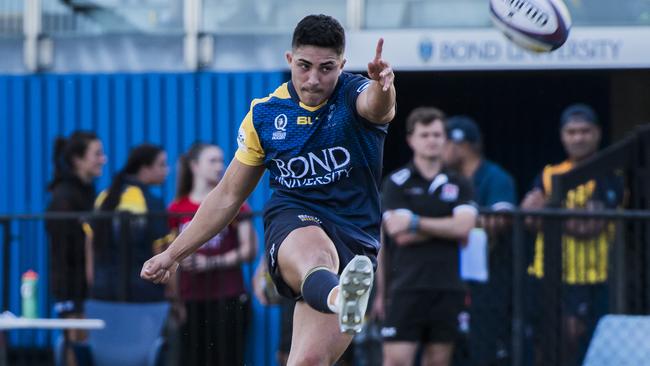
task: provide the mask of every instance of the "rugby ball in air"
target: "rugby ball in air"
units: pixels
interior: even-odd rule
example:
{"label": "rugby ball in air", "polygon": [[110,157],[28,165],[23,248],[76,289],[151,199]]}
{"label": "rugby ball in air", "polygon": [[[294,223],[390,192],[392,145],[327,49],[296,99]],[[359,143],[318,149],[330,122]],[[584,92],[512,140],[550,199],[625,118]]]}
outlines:
{"label": "rugby ball in air", "polygon": [[570,13],[562,0],[490,0],[490,14],[495,26],[503,32],[506,37],[516,44],[526,49],[536,52],[550,52],[562,46],[568,38],[571,25]]}

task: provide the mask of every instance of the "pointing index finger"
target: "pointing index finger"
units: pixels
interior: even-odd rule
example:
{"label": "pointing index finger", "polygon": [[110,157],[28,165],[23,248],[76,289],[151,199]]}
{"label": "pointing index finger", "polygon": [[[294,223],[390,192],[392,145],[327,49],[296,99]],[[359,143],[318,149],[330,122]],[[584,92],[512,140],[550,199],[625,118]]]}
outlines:
{"label": "pointing index finger", "polygon": [[381,58],[382,51],[383,47],[383,42],[384,42],[383,38],[380,38],[378,41],[376,48],[376,50],[375,61],[379,61]]}

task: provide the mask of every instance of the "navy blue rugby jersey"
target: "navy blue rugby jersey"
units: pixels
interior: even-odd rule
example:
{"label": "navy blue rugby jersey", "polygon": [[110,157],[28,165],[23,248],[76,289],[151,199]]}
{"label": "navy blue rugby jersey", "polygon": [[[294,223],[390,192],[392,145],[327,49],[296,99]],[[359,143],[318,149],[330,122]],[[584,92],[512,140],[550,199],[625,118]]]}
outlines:
{"label": "navy blue rugby jersey", "polygon": [[302,104],[291,82],[283,84],[267,97],[253,100],[250,110],[242,122],[238,135],[238,150],[235,156],[242,163],[253,166],[264,165],[270,173],[270,186],[275,191],[266,205],[266,215],[288,208],[302,208],[324,217],[342,226],[360,229],[370,238],[360,238],[363,244],[378,247],[380,223],[380,202],[379,191],[384,140],[387,132],[387,126],[373,124],[356,113],[356,98],[371,82],[362,76],[348,73],[342,73],[330,98],[318,106],[312,107]]}

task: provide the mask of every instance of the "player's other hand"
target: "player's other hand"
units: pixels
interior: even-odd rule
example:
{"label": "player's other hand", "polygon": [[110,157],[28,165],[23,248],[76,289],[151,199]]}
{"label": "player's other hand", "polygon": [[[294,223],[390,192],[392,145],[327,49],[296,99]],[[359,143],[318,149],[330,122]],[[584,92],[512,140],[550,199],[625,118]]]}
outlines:
{"label": "player's other hand", "polygon": [[167,283],[172,276],[176,271],[179,265],[179,264],[170,258],[168,251],[165,251],[153,257],[144,263],[140,274],[141,278],[157,284],[162,283]]}
{"label": "player's other hand", "polygon": [[383,39],[384,38],[380,38],[377,44],[375,57],[372,61],[368,63],[368,74],[369,78],[378,82],[382,87],[382,91],[388,91],[393,84],[394,78],[394,74],[392,69],[389,63],[382,59]]}

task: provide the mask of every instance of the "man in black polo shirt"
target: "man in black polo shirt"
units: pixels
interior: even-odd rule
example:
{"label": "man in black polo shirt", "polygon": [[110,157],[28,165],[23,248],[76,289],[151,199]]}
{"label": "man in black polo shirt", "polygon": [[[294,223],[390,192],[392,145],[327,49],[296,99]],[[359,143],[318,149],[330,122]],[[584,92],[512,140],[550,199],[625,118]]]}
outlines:
{"label": "man in black polo shirt", "polygon": [[381,253],[381,263],[377,275],[376,312],[383,313],[384,288],[388,289],[386,318],[382,330],[384,341],[384,365],[411,365],[419,345],[422,345],[423,365],[449,365],[458,330],[459,315],[463,307],[464,297],[463,285],[459,276],[459,245],[465,242],[476,221],[477,211],[471,201],[472,193],[470,183],[463,178],[443,169],[441,159],[446,139],[445,116],[440,110],[428,107],[421,107],[412,111],[406,122],[407,142],[415,154],[411,163],[393,173],[384,182],[382,192],[384,216],[383,222],[385,246]]}

